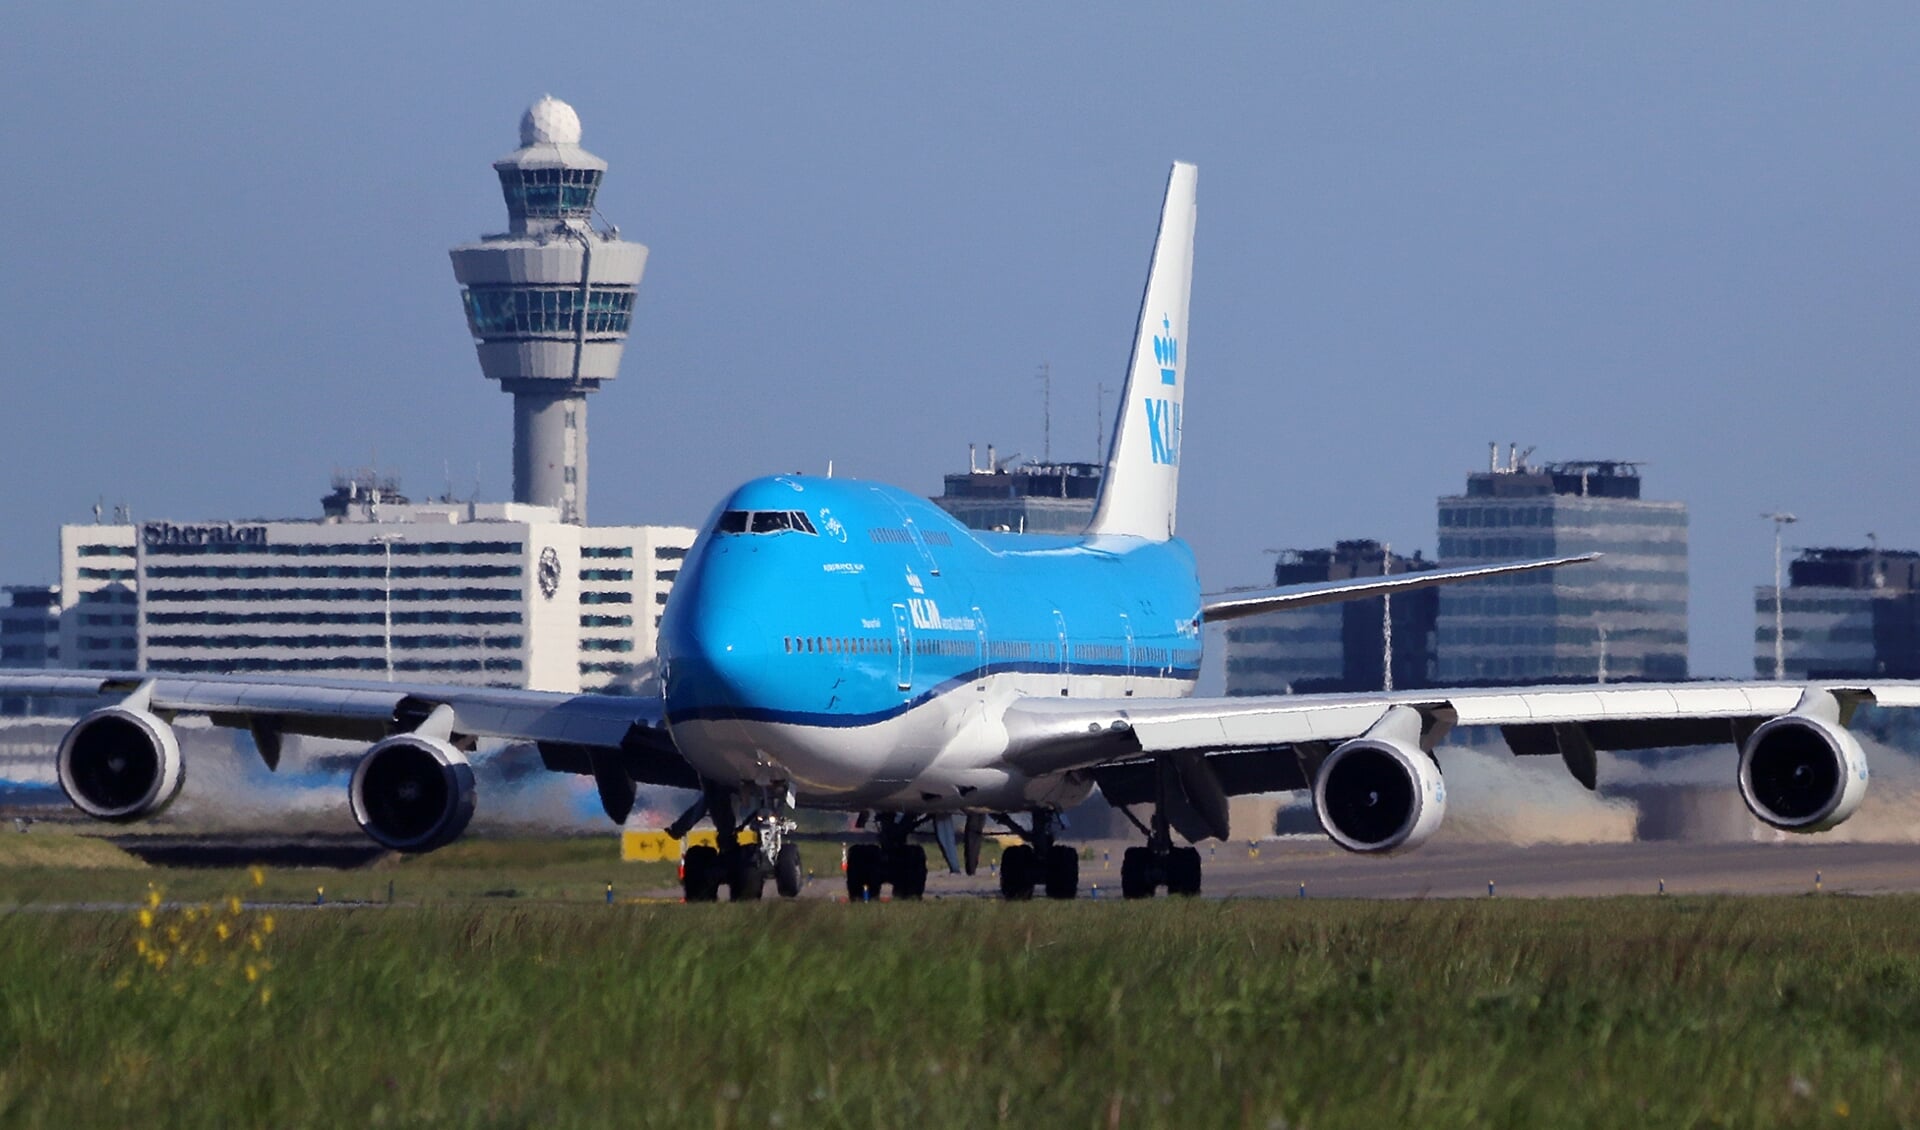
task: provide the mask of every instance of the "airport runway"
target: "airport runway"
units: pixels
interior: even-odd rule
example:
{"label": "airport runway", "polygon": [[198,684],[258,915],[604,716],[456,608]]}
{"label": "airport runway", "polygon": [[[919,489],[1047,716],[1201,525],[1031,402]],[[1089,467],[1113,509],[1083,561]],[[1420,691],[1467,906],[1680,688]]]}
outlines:
{"label": "airport runway", "polygon": [[[1920,891],[1920,845],[1871,843],[1706,844],[1681,842],[1532,846],[1443,844],[1385,857],[1357,857],[1316,839],[1263,842],[1251,858],[1246,843],[1203,847],[1205,894],[1210,897],[1297,898],[1303,881],[1309,898],[1486,898],[1490,879],[1497,897],[1579,897],[1657,894],[1663,880],[1668,894],[1802,894],[1819,888],[1826,893],[1876,894]],[[1098,885],[1100,898],[1117,897],[1122,843],[1096,845],[1096,857],[1082,863],[1081,888],[1084,898]],[[970,878],[936,871],[929,880],[928,896],[997,894],[996,880],[986,873]],[[842,894],[845,889],[821,871],[808,893]]]}

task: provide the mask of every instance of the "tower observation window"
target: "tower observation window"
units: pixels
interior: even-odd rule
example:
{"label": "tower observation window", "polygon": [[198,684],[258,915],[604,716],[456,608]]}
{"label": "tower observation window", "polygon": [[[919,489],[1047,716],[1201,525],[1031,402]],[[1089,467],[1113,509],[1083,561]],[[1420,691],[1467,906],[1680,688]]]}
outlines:
{"label": "tower observation window", "polygon": [[602,174],[601,170],[548,167],[544,168],[509,168],[498,170],[509,214],[528,217],[583,217],[592,210]]}
{"label": "tower observation window", "polygon": [[[546,336],[571,337],[579,331],[580,291],[573,286],[507,286],[471,286],[463,294],[472,335],[483,341],[512,340]],[[627,334],[636,293],[633,287],[594,286],[589,289],[586,314],[586,331],[590,334]]]}

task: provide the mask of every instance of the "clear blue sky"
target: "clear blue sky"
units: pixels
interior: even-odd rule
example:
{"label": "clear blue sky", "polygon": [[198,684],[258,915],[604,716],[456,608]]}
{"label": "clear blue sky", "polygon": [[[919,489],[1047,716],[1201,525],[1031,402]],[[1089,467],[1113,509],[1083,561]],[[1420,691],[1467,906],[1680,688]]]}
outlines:
{"label": "clear blue sky", "polygon": [[1770,577],[1769,509],[1798,511],[1794,543],[1920,547],[1913,375],[1920,332],[1919,10],[1907,5],[1235,6],[1214,15],[1120,5],[608,5],[32,5],[10,10],[0,44],[6,231],[0,259],[0,582],[51,581],[58,524],[124,501],[143,519],[314,515],[331,471],[377,461],[416,493],[509,491],[509,400],[479,375],[445,250],[506,222],[489,162],[513,148],[521,109],[547,91],[579,108],[588,148],[610,161],[601,210],[653,253],[621,379],[592,401],[594,521],[696,523],[729,485],[766,471],[835,469],[936,493],[971,441],[1036,455],[1042,446],[1038,363],[1054,365],[1054,456],[1091,457],[1097,382],[1120,381],[1167,163],[1179,157],[1202,169],[1181,523],[1213,588],[1260,581],[1276,548],[1369,536],[1433,550],[1436,496],[1458,490],[1491,439],[1538,446],[1540,457],[1645,459],[1649,494],[1691,504],[1694,670],[1709,675],[1751,670],[1751,587]]}

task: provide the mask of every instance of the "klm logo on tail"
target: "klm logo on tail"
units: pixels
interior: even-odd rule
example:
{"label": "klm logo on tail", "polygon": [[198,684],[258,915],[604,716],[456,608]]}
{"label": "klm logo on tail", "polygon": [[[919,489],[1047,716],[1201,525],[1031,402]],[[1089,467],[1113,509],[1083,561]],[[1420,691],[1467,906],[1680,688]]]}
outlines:
{"label": "klm logo on tail", "polygon": [[1171,333],[1170,320],[1163,314],[1163,323],[1164,335],[1155,335],[1153,339],[1156,358],[1160,368],[1162,383],[1166,385],[1177,385],[1178,339]]}
{"label": "klm logo on tail", "polygon": [[[1181,426],[1180,421],[1181,406],[1179,402],[1164,398],[1144,398],[1150,440],[1152,463],[1177,467],[1179,460]],[[1153,346],[1163,386],[1178,386],[1179,347],[1178,339],[1171,331],[1170,319],[1163,315],[1163,334],[1153,336]]]}

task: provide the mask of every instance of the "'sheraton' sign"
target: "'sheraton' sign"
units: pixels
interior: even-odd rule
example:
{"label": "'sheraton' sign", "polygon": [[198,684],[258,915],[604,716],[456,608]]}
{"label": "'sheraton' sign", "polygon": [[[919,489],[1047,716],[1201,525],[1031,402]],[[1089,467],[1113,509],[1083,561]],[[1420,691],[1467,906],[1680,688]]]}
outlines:
{"label": "'sheraton' sign", "polygon": [[142,526],[142,540],[146,547],[220,545],[266,545],[268,528],[264,525],[235,525],[231,523],[183,525],[161,522],[148,522]]}

